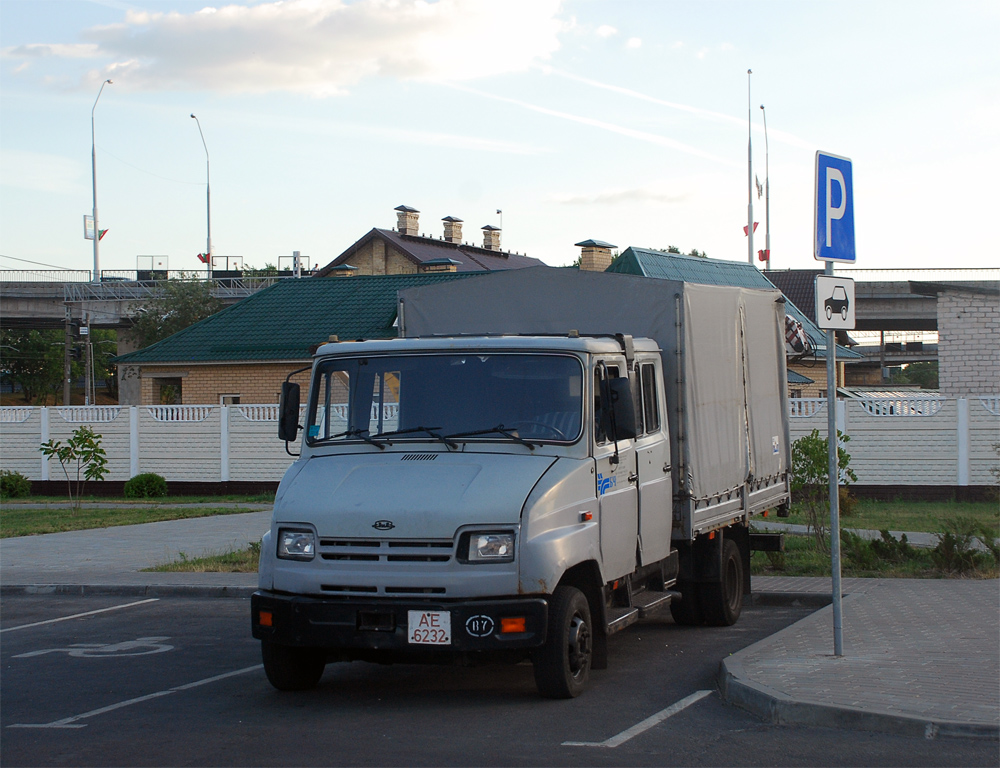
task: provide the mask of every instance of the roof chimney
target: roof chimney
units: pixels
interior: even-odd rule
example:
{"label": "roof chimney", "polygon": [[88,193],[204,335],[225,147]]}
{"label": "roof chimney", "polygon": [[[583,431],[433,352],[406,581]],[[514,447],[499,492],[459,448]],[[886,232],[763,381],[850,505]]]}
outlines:
{"label": "roof chimney", "polygon": [[419,210],[405,205],[401,205],[394,208],[397,212],[397,229],[400,234],[417,236],[419,233],[418,222],[419,224]]}
{"label": "roof chimney", "polygon": [[444,227],[444,240],[453,243],[461,245],[462,239],[462,224],[463,220],[452,216],[447,216],[441,220],[445,222]]}
{"label": "roof chimney", "polygon": [[612,255],[611,250],[618,246],[602,241],[589,239],[575,244],[575,245],[582,248],[581,254],[580,269],[590,271],[605,271],[610,265],[612,261]]}
{"label": "roof chimney", "polygon": [[500,234],[501,230],[497,227],[492,225],[487,225],[482,227],[484,234],[484,241],[483,248],[489,250],[500,251]]}

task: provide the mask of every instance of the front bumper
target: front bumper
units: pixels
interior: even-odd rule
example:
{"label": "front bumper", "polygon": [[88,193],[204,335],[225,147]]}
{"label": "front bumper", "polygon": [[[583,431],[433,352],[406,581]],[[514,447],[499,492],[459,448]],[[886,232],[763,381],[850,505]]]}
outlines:
{"label": "front bumper", "polygon": [[[544,643],[547,630],[548,604],[545,598],[511,598],[492,600],[449,601],[399,600],[367,600],[363,598],[331,598],[296,596],[261,590],[252,595],[251,605],[253,637],[280,645],[320,648],[351,658],[364,658],[372,652],[402,657],[435,655],[444,656],[461,653],[517,651],[537,647]],[[408,643],[408,611],[448,611],[451,618],[451,643],[445,646]],[[501,632],[505,619],[524,618],[524,631]],[[265,614],[265,623],[261,623],[262,610]]]}

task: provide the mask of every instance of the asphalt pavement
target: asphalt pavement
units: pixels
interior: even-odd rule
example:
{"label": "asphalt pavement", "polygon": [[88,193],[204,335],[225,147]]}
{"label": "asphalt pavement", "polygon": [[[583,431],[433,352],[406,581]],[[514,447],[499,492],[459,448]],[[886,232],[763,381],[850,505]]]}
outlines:
{"label": "asphalt pavement", "polygon": [[[843,579],[843,655],[835,656],[830,578],[754,577],[754,602],[815,605],[818,609],[808,617],[771,636],[721,660],[718,681],[724,699],[771,722],[815,725],[934,737],[943,736],[1000,739],[1000,580],[963,580]],[[207,597],[246,596],[256,588],[256,574],[145,572],[141,569],[169,562],[243,548],[269,529],[269,510],[0,540],[0,594],[112,594],[126,596],[202,595]]]}

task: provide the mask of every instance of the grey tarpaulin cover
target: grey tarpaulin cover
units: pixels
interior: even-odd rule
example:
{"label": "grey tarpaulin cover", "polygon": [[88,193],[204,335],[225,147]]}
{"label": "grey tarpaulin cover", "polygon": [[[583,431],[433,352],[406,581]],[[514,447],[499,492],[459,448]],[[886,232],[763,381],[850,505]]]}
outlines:
{"label": "grey tarpaulin cover", "polygon": [[773,478],[789,470],[784,344],[784,305],[779,291],[704,285],[610,273],[599,273],[560,268],[539,267],[505,271],[459,281],[413,288],[400,292],[400,335],[408,336],[479,334],[567,334],[572,328],[585,335],[622,333],[657,340],[662,352],[676,491],[703,500],[741,487],[748,478]]}

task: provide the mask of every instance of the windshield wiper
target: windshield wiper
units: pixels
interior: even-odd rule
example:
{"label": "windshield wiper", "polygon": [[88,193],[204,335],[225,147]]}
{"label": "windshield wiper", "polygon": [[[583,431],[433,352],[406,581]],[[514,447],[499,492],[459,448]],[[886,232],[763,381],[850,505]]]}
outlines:
{"label": "windshield wiper", "polygon": [[407,434],[422,432],[432,437],[445,443],[450,449],[457,449],[461,446],[439,433],[440,427],[429,427],[417,426],[410,428],[378,433],[375,437],[385,437],[389,435],[397,436]]}
{"label": "windshield wiper", "polygon": [[494,427],[480,430],[452,434],[447,436],[447,438],[455,438],[477,436],[496,433],[500,434],[509,439],[517,442],[527,447],[531,450],[535,450],[535,444],[527,441],[522,438],[514,432],[507,430],[502,423]]}
{"label": "windshield wiper", "polygon": [[313,444],[319,444],[330,441],[337,438],[346,437],[356,437],[368,443],[377,447],[381,450],[385,450],[385,444],[392,445],[391,441],[385,440],[384,443],[374,439],[366,434],[370,431],[367,429],[351,428],[346,431],[329,436],[329,437],[314,441]]}

